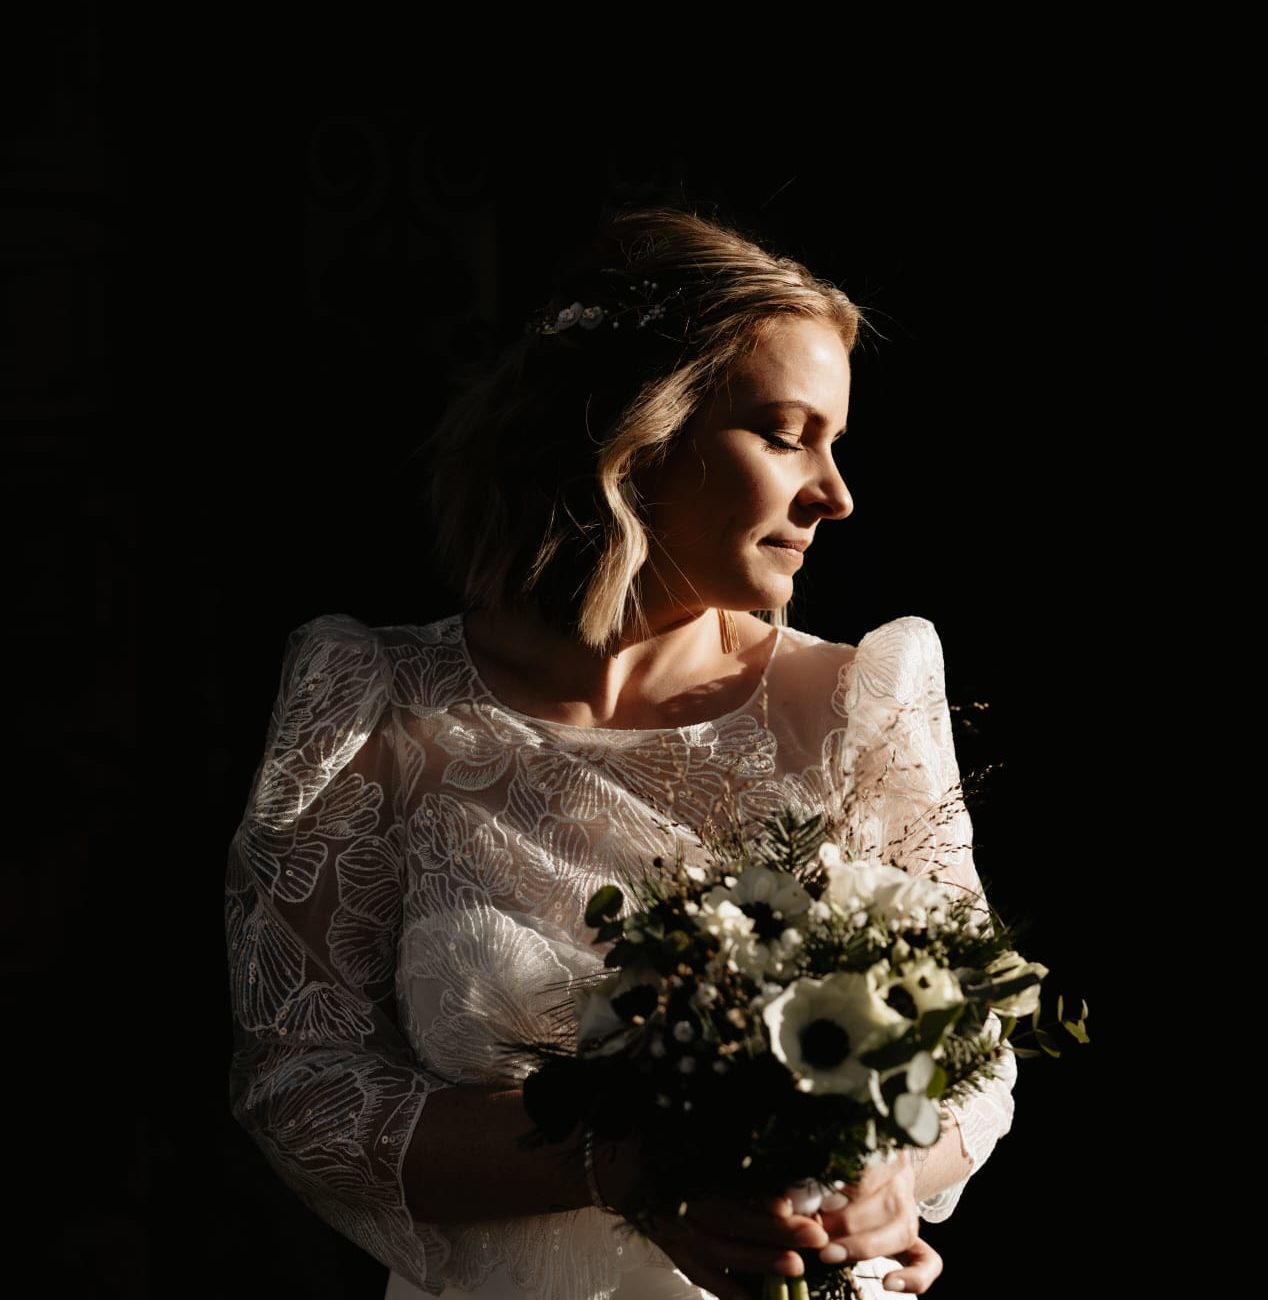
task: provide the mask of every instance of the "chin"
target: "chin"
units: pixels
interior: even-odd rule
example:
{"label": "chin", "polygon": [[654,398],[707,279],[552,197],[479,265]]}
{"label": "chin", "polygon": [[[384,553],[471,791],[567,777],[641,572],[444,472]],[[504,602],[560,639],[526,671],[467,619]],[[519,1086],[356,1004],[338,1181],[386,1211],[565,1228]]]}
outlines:
{"label": "chin", "polygon": [[769,585],[755,588],[746,593],[738,593],[733,601],[727,601],[727,607],[734,609],[742,609],[746,611],[778,609],[788,603],[794,593],[793,585],[790,583],[773,590]]}

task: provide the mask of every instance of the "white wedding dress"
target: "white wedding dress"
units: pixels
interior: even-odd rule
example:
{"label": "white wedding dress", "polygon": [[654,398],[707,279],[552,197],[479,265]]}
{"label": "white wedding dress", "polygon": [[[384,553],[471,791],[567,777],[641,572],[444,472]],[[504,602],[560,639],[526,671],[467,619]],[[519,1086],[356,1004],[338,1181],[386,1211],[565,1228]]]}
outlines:
{"label": "white wedding dress", "polygon": [[[235,1044],[229,1082],[232,1111],[280,1176],[316,1214],[391,1269],[385,1300],[478,1295],[483,1300],[699,1300],[712,1294],[689,1282],[657,1247],[613,1230],[619,1220],[596,1209],[462,1224],[415,1223],[405,1203],[400,1165],[430,1094],[458,1083],[517,1082],[496,1044],[545,1036],[559,981],[602,966],[582,917],[587,898],[617,870],[642,869],[698,828],[728,789],[742,813],[757,814],[786,805],[839,810],[841,793],[870,766],[885,775],[868,801],[855,801],[846,825],[855,847],[886,846],[891,861],[980,891],[966,809],[945,810],[958,781],[939,638],[931,621],[908,615],[869,631],[857,648],[780,628],[759,688],[744,705],[712,721],[661,730],[578,728],[530,717],[502,705],[483,684],[469,654],[459,614],[425,626],[369,627],[344,613],[317,617],[291,633],[261,762],[228,856],[226,922]],[[1015,1059],[1006,1051],[997,1077],[950,1112],[975,1173],[1012,1123]],[[962,1181],[920,1204],[921,1217],[933,1223],[950,1215],[966,1185]],[[878,1297],[892,1259],[854,1264],[866,1295]]]}

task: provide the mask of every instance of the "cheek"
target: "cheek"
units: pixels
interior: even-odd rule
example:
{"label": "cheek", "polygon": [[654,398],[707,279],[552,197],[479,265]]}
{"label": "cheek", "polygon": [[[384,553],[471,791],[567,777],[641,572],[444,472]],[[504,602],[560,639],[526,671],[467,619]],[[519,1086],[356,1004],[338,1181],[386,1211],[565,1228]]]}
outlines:
{"label": "cheek", "polygon": [[781,491],[781,468],[774,458],[762,452],[755,438],[739,444],[729,443],[719,446],[707,461],[705,482],[697,488],[699,505],[714,513],[723,512],[729,515],[743,515],[758,502],[764,502]]}
{"label": "cheek", "polygon": [[754,514],[766,514],[782,495],[781,468],[757,449],[748,452],[731,444],[718,445],[710,455],[684,454],[667,463],[647,489],[648,521],[668,545],[704,545],[730,532],[750,528]]}

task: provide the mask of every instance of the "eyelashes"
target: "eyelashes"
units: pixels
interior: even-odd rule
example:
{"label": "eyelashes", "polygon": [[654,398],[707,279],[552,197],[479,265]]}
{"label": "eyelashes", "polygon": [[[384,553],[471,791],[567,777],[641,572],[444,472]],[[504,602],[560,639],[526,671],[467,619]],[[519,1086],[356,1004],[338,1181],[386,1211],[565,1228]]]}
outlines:
{"label": "eyelashes", "polygon": [[[767,444],[766,449],[777,455],[803,451],[807,450],[800,443],[788,441],[777,434],[763,432],[759,434]],[[832,440],[830,444],[830,450],[834,460],[838,460],[841,452],[843,439],[838,437]]]}
{"label": "eyelashes", "polygon": [[776,454],[801,451],[802,447],[798,444],[789,442],[775,434],[760,434],[767,444],[767,449]]}

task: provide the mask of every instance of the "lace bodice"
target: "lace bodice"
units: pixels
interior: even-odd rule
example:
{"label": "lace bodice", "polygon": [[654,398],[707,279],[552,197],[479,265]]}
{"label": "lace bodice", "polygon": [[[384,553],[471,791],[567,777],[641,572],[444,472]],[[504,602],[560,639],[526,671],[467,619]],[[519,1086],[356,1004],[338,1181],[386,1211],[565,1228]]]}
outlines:
{"label": "lace bodice", "polygon": [[[759,687],[744,705],[712,721],[661,730],[580,728],[530,717],[502,705],[482,682],[466,646],[459,614],[428,625],[371,628],[344,613],[318,617],[291,632],[262,757],[229,852],[225,916],[236,1045],[228,1080],[232,1111],[279,1175],[316,1214],[424,1292],[476,1288],[497,1268],[526,1293],[564,1300],[607,1300],[624,1270],[671,1262],[659,1250],[611,1231],[614,1219],[595,1209],[467,1224],[418,1224],[405,1205],[401,1161],[431,1093],[456,1084],[519,1081],[497,1043],[545,1036],[550,986],[603,964],[582,919],[586,899],[617,870],[645,869],[679,837],[687,843],[728,792],[743,815],[787,805],[832,811],[867,764],[889,765],[878,795],[855,804],[841,834],[858,848],[884,845],[901,866],[982,892],[972,858],[969,814],[942,802],[958,781],[939,638],[931,621],[911,615],[880,625],[853,647],[782,628]],[[1006,1052],[999,1076],[951,1112],[974,1173],[1012,1123],[1015,1059]],[[950,1216],[966,1184],[962,1181],[919,1206],[928,1222]]]}

